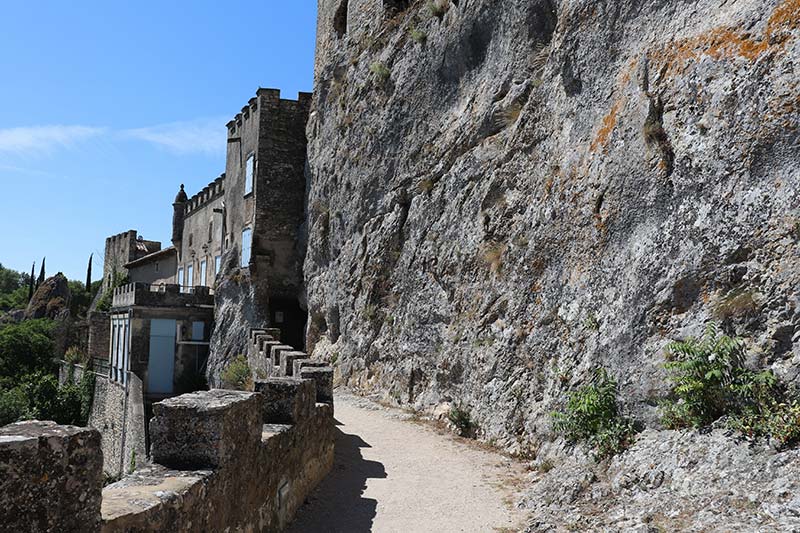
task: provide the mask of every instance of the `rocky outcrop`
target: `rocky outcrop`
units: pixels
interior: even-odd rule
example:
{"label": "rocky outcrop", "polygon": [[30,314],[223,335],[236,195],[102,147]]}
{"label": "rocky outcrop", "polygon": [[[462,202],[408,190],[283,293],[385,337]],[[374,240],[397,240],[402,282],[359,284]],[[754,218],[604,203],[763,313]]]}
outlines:
{"label": "rocky outcrop", "polygon": [[726,331],[747,338],[754,366],[773,368],[781,378],[796,384],[800,367],[800,176],[799,111],[800,5],[796,0],[677,1],[647,2],[525,0],[450,2],[329,1],[321,2],[315,96],[309,126],[309,240],[305,269],[311,323],[309,332],[318,356],[336,356],[342,379],[355,388],[382,393],[387,400],[428,410],[450,402],[463,404],[486,437],[508,446],[551,438],[549,413],[599,365],[620,379],[623,400],[638,419],[657,426],[656,400],[666,393],[662,348],[672,338],[700,332],[708,319],[721,321]]}
{"label": "rocky outcrop", "polygon": [[767,446],[737,442],[720,429],[703,435],[693,431],[663,431],[645,430],[633,447],[607,464],[599,465],[576,450],[567,451],[562,459],[537,461],[538,470],[531,474],[533,489],[522,505],[533,512],[533,522],[527,532],[572,531],[746,531],[775,532],[794,531],[800,528],[800,504],[798,475],[800,471],[800,451],[794,450],[778,453]]}
{"label": "rocky outcrop", "polygon": [[71,299],[71,293],[69,288],[67,279],[61,272],[43,281],[35,292],[28,305],[24,317],[26,319],[34,319],[47,318],[52,319],[59,318],[65,311],[68,312]]}
{"label": "rocky outcrop", "polygon": [[215,325],[211,337],[209,359],[206,374],[210,386],[221,387],[220,373],[239,355],[245,355],[249,360],[250,368],[259,368],[258,362],[253,359],[259,355],[250,349],[250,329],[255,328],[264,328],[267,324],[266,319],[267,311],[265,307],[257,304],[256,288],[252,282],[251,275],[248,269],[239,268],[237,250],[233,247],[223,258],[223,267],[218,275],[215,290]]}
{"label": "rocky outcrop", "polygon": [[536,477],[529,506],[537,511],[533,530],[733,530],[797,528],[790,476],[797,468],[797,452],[755,451],[723,435],[647,430],[633,448],[606,465],[575,461],[554,439],[550,414],[601,365],[619,380],[624,408],[650,428],[659,428],[657,402],[667,394],[663,349],[670,339],[699,334],[711,319],[747,342],[751,368],[770,368],[785,382],[800,386],[800,17],[798,0],[667,1],[545,0],[397,2],[327,0],[320,3],[315,94],[309,126],[309,233],[305,272],[310,317],[309,352],[336,360],[340,378],[353,388],[380,394],[385,400],[439,413],[454,405],[468,412],[483,437],[515,451],[537,451],[557,466],[550,476]]}

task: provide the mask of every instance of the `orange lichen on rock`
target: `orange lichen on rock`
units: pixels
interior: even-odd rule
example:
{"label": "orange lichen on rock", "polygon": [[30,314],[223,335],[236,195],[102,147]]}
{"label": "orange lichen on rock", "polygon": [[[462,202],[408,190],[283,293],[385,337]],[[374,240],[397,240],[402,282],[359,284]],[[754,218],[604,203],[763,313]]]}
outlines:
{"label": "orange lichen on rock", "polygon": [[613,105],[603,120],[602,125],[590,147],[592,152],[596,152],[600,149],[605,149],[610,139],[610,137],[617,123],[617,116],[621,107],[621,103],[618,99]]}
{"label": "orange lichen on rock", "polygon": [[670,44],[669,49],[654,53],[652,58],[666,64],[668,72],[681,71],[702,55],[706,55],[716,60],[735,57],[739,57],[754,61],[771,48],[784,47],[785,39],[780,39],[779,32],[800,28],[800,0],[785,0],[774,9],[767,23],[763,36],[755,36],[731,27],[718,27],[705,34],[681,40]]}

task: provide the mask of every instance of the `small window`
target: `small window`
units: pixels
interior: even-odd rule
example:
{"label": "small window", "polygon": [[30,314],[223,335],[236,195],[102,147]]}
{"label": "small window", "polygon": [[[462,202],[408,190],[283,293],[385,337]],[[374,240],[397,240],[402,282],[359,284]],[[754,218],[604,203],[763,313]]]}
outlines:
{"label": "small window", "polygon": [[205,326],[204,322],[192,322],[192,336],[191,340],[196,341],[200,341],[204,340],[204,334]]}
{"label": "small window", "polygon": [[208,232],[208,242],[211,242],[213,239],[213,221],[209,223]]}
{"label": "small window", "polygon": [[221,265],[221,256],[219,255],[214,257],[214,274],[215,276],[219,273]]}
{"label": "small window", "polygon": [[242,232],[242,257],[241,266],[243,267],[248,266],[250,262],[252,241],[252,230],[249,228],[245,228]]}
{"label": "small window", "polygon": [[193,265],[188,265],[187,268],[187,286],[189,287],[193,287],[194,285],[194,276]]}
{"label": "small window", "polygon": [[193,246],[193,234],[190,233],[189,236],[188,243],[189,247]]}
{"label": "small window", "polygon": [[177,284],[182,287],[183,287],[184,283],[184,268],[182,267],[178,269],[178,279]]}
{"label": "small window", "polygon": [[254,154],[250,154],[247,159],[245,173],[245,189],[244,194],[247,195],[253,192],[254,173],[255,159]]}
{"label": "small window", "polygon": [[202,260],[200,264],[200,268],[199,272],[200,276],[198,285],[205,286],[206,286],[207,267],[207,263],[205,259],[203,260]]}

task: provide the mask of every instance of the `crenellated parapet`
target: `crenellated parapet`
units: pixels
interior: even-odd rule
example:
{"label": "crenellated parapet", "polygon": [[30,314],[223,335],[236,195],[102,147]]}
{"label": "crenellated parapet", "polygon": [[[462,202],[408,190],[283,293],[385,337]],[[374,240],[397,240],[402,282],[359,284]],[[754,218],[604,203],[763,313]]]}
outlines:
{"label": "crenellated parapet", "polygon": [[316,403],[315,381],[290,378],[256,380],[256,393],[218,389],[187,394],[156,403],[150,425],[152,463],[102,489],[102,458],[98,431],[40,422],[14,424],[0,429],[0,469],[11,474],[0,477],[0,518],[4,527],[17,531],[78,531],[111,533],[137,531],[253,531],[270,532],[283,530],[310,493],[333,467],[334,427],[332,404]]}
{"label": "crenellated parapet", "polygon": [[223,173],[218,178],[211,182],[205,187],[186,201],[185,208],[185,217],[188,217],[202,209],[212,202],[224,196],[225,190],[225,174]]}

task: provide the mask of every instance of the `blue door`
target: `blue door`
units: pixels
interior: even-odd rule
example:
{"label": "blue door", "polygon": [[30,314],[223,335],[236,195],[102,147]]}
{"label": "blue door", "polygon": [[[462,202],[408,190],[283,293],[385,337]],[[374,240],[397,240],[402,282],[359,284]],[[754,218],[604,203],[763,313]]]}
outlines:
{"label": "blue door", "polygon": [[152,394],[172,394],[173,390],[176,332],[176,320],[162,319],[152,319],[150,336],[148,370],[148,392]]}

